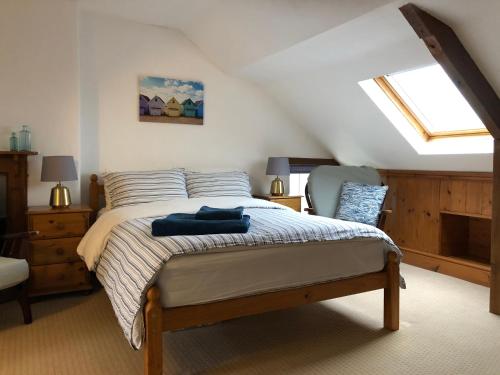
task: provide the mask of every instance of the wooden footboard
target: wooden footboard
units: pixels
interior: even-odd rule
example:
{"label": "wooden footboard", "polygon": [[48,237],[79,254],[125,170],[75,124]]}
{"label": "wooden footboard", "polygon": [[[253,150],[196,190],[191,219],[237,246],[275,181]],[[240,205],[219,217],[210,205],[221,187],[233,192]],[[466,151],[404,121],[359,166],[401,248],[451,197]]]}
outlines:
{"label": "wooden footboard", "polygon": [[378,289],[384,289],[384,327],[392,331],[399,330],[399,266],[396,253],[390,252],[388,256],[388,261],[384,271],[364,275],[347,279],[322,283],[252,296],[236,298],[218,302],[196,305],[162,309],[160,302],[160,291],[155,285],[148,290],[144,314],[145,319],[146,339],[144,349],[144,375],[162,375],[162,332],[167,331],[223,321],[244,316],[253,315],[270,311],[283,309]]}

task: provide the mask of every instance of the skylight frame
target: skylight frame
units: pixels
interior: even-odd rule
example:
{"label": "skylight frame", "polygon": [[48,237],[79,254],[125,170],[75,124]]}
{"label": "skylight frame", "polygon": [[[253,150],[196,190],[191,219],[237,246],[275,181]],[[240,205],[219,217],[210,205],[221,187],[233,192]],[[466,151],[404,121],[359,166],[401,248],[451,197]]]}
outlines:
{"label": "skylight frame", "polygon": [[482,129],[470,129],[446,131],[431,132],[427,129],[422,120],[415,114],[407,103],[398,93],[385,76],[380,76],[372,79],[397,108],[406,119],[408,122],[426,142],[437,139],[457,137],[480,136],[490,135],[489,131],[486,128]]}

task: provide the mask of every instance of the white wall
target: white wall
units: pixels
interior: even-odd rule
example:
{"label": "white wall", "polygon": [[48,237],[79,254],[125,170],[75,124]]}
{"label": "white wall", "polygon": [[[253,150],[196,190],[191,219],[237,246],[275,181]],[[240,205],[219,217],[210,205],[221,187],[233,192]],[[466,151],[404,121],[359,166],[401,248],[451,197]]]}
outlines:
{"label": "white wall", "polygon": [[[160,27],[146,25],[81,10],[80,21],[81,138],[83,183],[82,190],[84,194],[88,174],[96,171],[100,172],[116,170],[153,169],[180,166],[195,169],[242,169],[250,172],[255,190],[261,192],[268,189],[270,179],[264,175],[267,156],[284,156],[327,157],[331,155],[296,124],[294,119],[285,115],[279,104],[268,96],[257,86],[227,75],[211,64],[199,50],[179,32]],[[205,85],[205,122],[203,126],[145,123],[138,122],[138,75],[153,75],[202,81]]]}
{"label": "white wall", "polygon": [[[8,139],[11,131],[20,129],[22,124],[28,124],[32,131],[32,147],[41,154],[29,159],[29,205],[47,204],[52,183],[40,183],[41,155],[73,155],[78,162],[80,150],[78,113],[79,109],[78,65],[77,46],[77,10],[74,1],[58,0],[2,0],[0,4],[0,149],[9,149]],[[79,200],[79,182],[66,183],[71,188],[75,203]]]}
{"label": "white wall", "polygon": [[[392,4],[385,6],[246,67],[240,71],[242,77],[260,82],[305,129],[324,144],[340,162],[355,165],[363,164],[382,168],[436,170],[492,171],[492,154],[432,155],[419,155],[375,105],[359,86],[357,82],[378,76],[430,64],[436,62],[397,8],[406,1],[397,1]],[[435,14],[456,29],[458,35],[494,88],[500,93],[500,44],[494,40],[499,27],[498,18],[500,3],[496,0],[482,0],[475,2],[464,0],[414,0],[417,4]]]}

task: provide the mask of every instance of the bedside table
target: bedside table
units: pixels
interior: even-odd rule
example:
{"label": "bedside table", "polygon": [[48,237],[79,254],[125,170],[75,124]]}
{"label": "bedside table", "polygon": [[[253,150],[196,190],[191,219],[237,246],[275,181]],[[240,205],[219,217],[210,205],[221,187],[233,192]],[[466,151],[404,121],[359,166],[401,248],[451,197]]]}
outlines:
{"label": "bedside table", "polygon": [[301,200],[302,196],[298,195],[299,196],[289,196],[285,195],[283,196],[261,195],[255,195],[252,197],[259,199],[261,199],[277,203],[291,208],[295,210],[296,211],[301,212]]}
{"label": "bedside table", "polygon": [[30,253],[28,258],[30,267],[29,296],[36,296],[75,291],[91,290],[92,286],[89,273],[85,265],[76,252],[77,247],[82,237],[88,229],[91,210],[88,206],[73,205],[68,208],[54,209],[45,206],[41,207],[29,207],[27,213],[29,231],[39,231],[39,234],[30,237]]}

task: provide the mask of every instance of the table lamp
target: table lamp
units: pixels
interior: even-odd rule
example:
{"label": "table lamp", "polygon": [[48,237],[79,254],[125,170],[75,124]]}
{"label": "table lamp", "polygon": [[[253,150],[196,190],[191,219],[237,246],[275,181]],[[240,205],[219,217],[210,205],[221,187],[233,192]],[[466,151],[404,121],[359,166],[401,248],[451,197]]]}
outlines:
{"label": "table lamp", "polygon": [[69,207],[71,203],[70,193],[69,189],[61,184],[61,181],[73,181],[78,179],[77,173],[73,157],[71,156],[44,156],[42,162],[41,181],[58,182],[56,186],[52,188],[50,198],[50,206],[53,208],[62,208]]}
{"label": "table lamp", "polygon": [[275,175],[276,177],[272,182],[270,192],[271,195],[276,196],[284,196],[284,186],[283,181],[278,176],[288,176],[290,173],[290,169],[289,162],[287,157],[269,157],[268,160],[266,172],[266,175]]}

